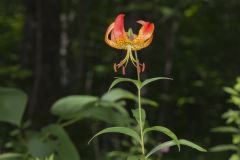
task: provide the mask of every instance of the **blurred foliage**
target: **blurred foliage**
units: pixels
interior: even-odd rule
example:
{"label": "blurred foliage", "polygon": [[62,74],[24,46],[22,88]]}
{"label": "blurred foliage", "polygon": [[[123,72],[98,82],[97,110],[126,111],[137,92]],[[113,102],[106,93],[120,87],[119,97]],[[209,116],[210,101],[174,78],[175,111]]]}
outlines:
{"label": "blurred foliage", "polygon": [[[6,152],[0,156],[3,159],[11,159],[11,157],[20,157],[17,159],[30,159],[33,157],[44,158],[52,153],[56,153],[58,158],[63,160],[69,158],[75,160],[79,160],[78,153],[64,129],[60,125],[54,124],[50,124],[46,127],[45,127],[40,131],[35,131],[30,129],[30,122],[23,123],[22,116],[26,109],[26,105],[27,99],[26,95],[21,91],[16,89],[6,88],[1,88],[0,93],[0,103],[1,101],[0,109],[1,117],[0,122],[7,122],[16,126],[12,128],[14,129],[9,129],[9,131],[5,131],[7,135],[2,141],[0,145],[1,152]],[[2,135],[3,137],[5,133],[1,133]]]}
{"label": "blurred foliage", "polygon": [[[8,136],[4,138],[0,145],[1,152],[7,152],[0,155],[1,158],[11,159],[11,157],[20,157],[17,159],[31,159],[32,157],[43,158],[53,153],[56,154],[56,159],[63,160],[67,159],[76,160],[80,159],[77,151],[70,138],[64,128],[83,119],[94,119],[98,121],[103,121],[109,124],[125,126],[129,126],[133,121],[129,116],[127,111],[123,106],[126,104],[124,100],[129,99],[136,101],[136,97],[130,92],[120,89],[115,89],[106,93],[100,98],[86,95],[72,96],[65,97],[57,101],[52,107],[52,113],[59,116],[58,122],[44,127],[39,131],[30,129],[31,122],[27,121],[23,123],[21,117],[26,108],[26,103],[27,99],[25,93],[17,89],[5,88],[1,88],[0,93],[0,113],[2,114],[0,122],[6,122],[17,125],[8,131]],[[156,102],[146,99],[145,98],[145,103],[152,104],[156,105]],[[15,110],[21,110],[18,112]]]}
{"label": "blurred foliage", "polygon": [[6,85],[15,85],[21,80],[23,80],[30,75],[30,72],[22,68],[20,61],[21,59],[21,47],[23,35],[24,18],[23,11],[24,10],[23,5],[19,2],[14,2],[14,4],[12,0],[10,4],[9,1],[4,0],[0,2],[0,17],[1,15],[0,24],[0,32],[1,36],[0,41],[0,76],[1,78],[0,83]]}
{"label": "blurred foliage", "polygon": [[[25,109],[26,109],[27,97],[25,93],[16,89],[0,87],[0,104],[1,108],[0,117],[0,121],[7,122],[11,123],[15,125],[20,126]],[[14,108],[12,107],[15,106]]]}
{"label": "blurred foliage", "polygon": [[55,160],[54,155],[52,155],[44,159],[41,159],[37,158],[33,160],[54,160],[54,158]]}
{"label": "blurred foliage", "polygon": [[240,158],[240,154],[239,156],[240,151],[240,147],[239,149],[240,143],[240,98],[240,77],[238,77],[237,80],[236,84],[231,88],[232,87],[224,87],[224,91],[228,93],[230,96],[230,100],[228,101],[236,107],[235,109],[230,109],[222,115],[222,118],[226,120],[226,122],[227,126],[223,126],[215,128],[212,129],[213,132],[226,133],[231,134],[232,136],[232,144],[226,144],[218,145],[210,149],[214,152],[228,151],[232,151],[234,152],[229,159],[230,160],[239,160]]}

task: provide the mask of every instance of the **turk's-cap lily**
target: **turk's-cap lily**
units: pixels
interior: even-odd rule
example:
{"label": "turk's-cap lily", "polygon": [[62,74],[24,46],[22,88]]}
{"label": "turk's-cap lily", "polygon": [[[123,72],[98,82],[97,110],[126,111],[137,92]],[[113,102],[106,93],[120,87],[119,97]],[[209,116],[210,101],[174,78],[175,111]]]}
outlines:
{"label": "turk's-cap lily", "polygon": [[105,35],[105,42],[110,46],[114,48],[119,49],[125,50],[128,52],[127,53],[124,59],[118,63],[119,64],[114,63],[114,71],[117,72],[117,69],[122,68],[122,73],[125,74],[125,67],[127,66],[129,59],[130,59],[133,64],[137,69],[138,73],[142,73],[145,69],[145,65],[144,63],[140,64],[137,57],[137,54],[133,55],[133,50],[136,54],[137,51],[149,46],[152,41],[153,37],[154,25],[155,24],[141,20],[140,20],[136,22],[142,25],[137,35],[133,33],[131,29],[129,29],[126,33],[124,26],[124,14],[119,14],[116,18],[115,20],[108,28]]}

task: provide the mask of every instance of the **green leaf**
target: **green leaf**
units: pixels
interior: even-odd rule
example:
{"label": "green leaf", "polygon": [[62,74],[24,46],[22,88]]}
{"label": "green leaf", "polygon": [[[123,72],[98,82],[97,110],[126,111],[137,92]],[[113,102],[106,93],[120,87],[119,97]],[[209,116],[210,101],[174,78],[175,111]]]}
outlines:
{"label": "green leaf", "polygon": [[55,159],[53,154],[48,157],[44,158],[39,159],[41,158],[35,158],[30,160],[54,160]]}
{"label": "green leaf", "polygon": [[135,100],[135,95],[132,93],[128,91],[118,88],[114,89],[113,89],[106,93],[102,96],[101,100],[106,101],[115,102],[122,99],[126,99]]}
{"label": "green leaf", "polygon": [[109,133],[118,133],[127,135],[133,138],[138,142],[141,143],[140,137],[137,132],[129,128],[123,127],[109,127],[111,128],[107,128],[102,130],[96,134],[90,139],[88,143],[89,143],[96,137],[102,134]]}
{"label": "green leaf", "polygon": [[54,160],[54,155],[53,154],[48,157],[44,159],[46,160]]}
{"label": "green leaf", "polygon": [[129,156],[128,155],[127,160],[139,160],[139,157],[137,156]]}
{"label": "green leaf", "polygon": [[68,160],[66,159],[73,160],[80,160],[80,158],[77,150],[72,142],[70,138],[66,132],[61,126],[52,124],[54,125],[50,125],[44,128],[43,128],[42,132],[48,135],[50,135],[48,140],[50,144],[53,148],[57,154],[56,155],[57,158],[55,159],[64,160]]}
{"label": "green leaf", "polygon": [[[154,107],[158,107],[158,103],[157,102],[150,99],[145,98],[141,97],[141,104],[144,105],[149,105]],[[137,100],[136,99],[136,101],[137,101]]]}
{"label": "green leaf", "polygon": [[116,110],[123,115],[128,116],[129,116],[129,114],[126,108],[124,108],[125,103],[126,105],[125,101],[114,102],[104,101],[100,100],[98,104],[100,106],[98,107],[103,107]]}
{"label": "green leaf", "polygon": [[238,147],[234,145],[230,144],[225,144],[227,145],[218,145],[214,147],[213,147],[209,150],[212,152],[216,152],[231,151],[238,151]]}
{"label": "green leaf", "polygon": [[240,158],[238,154],[232,154],[230,158],[228,159],[231,160],[240,160]]}
{"label": "green leaf", "polygon": [[239,144],[240,142],[240,135],[238,134],[234,134],[236,135],[233,135],[232,139],[232,143],[235,144]]}
{"label": "green leaf", "polygon": [[[140,126],[140,124],[139,109],[136,109],[132,110],[133,115],[135,119],[138,123]],[[141,109],[141,122],[143,129],[144,127],[146,117],[146,114],[144,109]]]}
{"label": "green leaf", "polygon": [[40,137],[35,136],[28,140],[27,145],[29,155],[30,154],[34,157],[42,158],[46,158],[44,157],[51,155],[49,154],[53,153],[53,149],[51,147],[48,143],[42,141]]}
{"label": "green leaf", "polygon": [[198,145],[194,143],[184,139],[180,139],[179,141],[181,145],[184,145],[192,148],[202,152],[207,152],[207,150]]}
{"label": "green leaf", "polygon": [[4,154],[0,154],[0,160],[8,160],[18,158],[24,156],[22,154],[16,153],[2,153]]}
{"label": "green leaf", "polygon": [[[126,90],[119,88],[115,88],[117,89],[111,89],[110,91],[106,93],[102,96],[101,101],[110,102],[114,102],[118,101],[122,99],[126,99],[138,101],[138,97],[136,96],[132,93]],[[158,105],[158,103],[152,100],[145,98],[141,98],[141,101],[142,105],[150,105],[154,107],[157,107]]]}
{"label": "green leaf", "polygon": [[229,87],[224,87],[223,90],[227,93],[232,95],[236,95],[236,96],[240,94],[234,89]]}
{"label": "green leaf", "polygon": [[121,151],[112,151],[108,152],[106,156],[107,158],[107,160],[118,159],[126,159],[128,157],[128,153]]}
{"label": "green leaf", "polygon": [[[146,158],[147,158],[156,152],[162,149],[173,146],[177,145],[177,143],[173,140],[169,141],[168,141],[160,144],[153,148],[146,156]],[[180,139],[179,141],[180,145],[183,145],[188,146],[202,152],[206,152],[207,151],[203,148],[189,141],[184,139]]]}
{"label": "green leaf", "polygon": [[179,151],[180,151],[180,143],[177,137],[172,131],[165,127],[161,126],[155,126],[153,127],[152,127],[144,129],[144,130],[143,134],[145,134],[152,131],[157,131],[163,133],[168,136],[172,139],[173,139],[176,144],[177,144]]}
{"label": "green leaf", "polygon": [[165,148],[167,148],[178,144],[174,143],[176,142],[172,140],[170,141],[164,142],[158,145],[151,150],[146,156],[147,159],[149,157],[156,152]]}
{"label": "green leaf", "polygon": [[234,110],[230,110],[232,109],[229,110],[222,115],[222,118],[227,119],[227,122],[228,124],[233,122],[234,121],[238,119],[240,112],[240,111]]}
{"label": "green leaf", "polygon": [[156,77],[154,78],[147,79],[143,82],[142,83],[141,88],[150,83],[158,80],[163,80],[161,79],[166,80],[174,80],[172,78],[162,77]]}
{"label": "green leaf", "polygon": [[240,106],[240,97],[238,96],[233,96],[232,94],[230,101],[237,106]]}
{"label": "green leaf", "polygon": [[96,105],[88,105],[84,107],[83,108],[83,109],[74,114],[73,113],[71,118],[69,114],[68,116],[68,120],[63,123],[62,124],[63,127],[70,125],[79,121],[83,119],[91,119],[103,121],[112,125],[121,126],[129,126],[132,121],[130,118],[128,113],[126,109],[120,105],[116,103],[112,102],[103,102],[99,101]]}
{"label": "green leaf", "polygon": [[77,114],[90,106],[93,106],[94,104],[98,99],[99,98],[92,96],[81,95],[77,96],[68,96],[60,99],[54,103],[51,109],[51,112],[55,115],[57,115],[63,118],[68,119],[73,117]]}
{"label": "green leaf", "polygon": [[127,116],[119,112],[118,112],[112,108],[109,108],[97,106],[95,107],[89,108],[89,110],[86,110],[81,113],[82,114],[77,116],[77,117],[82,119],[85,118],[89,118],[98,120],[103,121],[112,125],[119,126],[126,126],[130,125],[130,122],[131,120],[128,114]]}
{"label": "green leaf", "polygon": [[139,88],[141,87],[141,82],[140,81],[128,78],[121,78],[117,77],[117,79],[115,79],[112,83],[109,88],[109,91],[116,85],[119,83],[124,82],[130,82],[134,84],[135,84],[136,87]]}
{"label": "green leaf", "polygon": [[50,160],[54,160],[54,155],[52,155],[47,159]]}
{"label": "green leaf", "polygon": [[23,115],[26,108],[27,99],[27,95],[23,92],[17,89],[0,87],[0,121],[5,122],[7,122],[15,125],[20,126],[22,118]]}
{"label": "green leaf", "polygon": [[211,132],[215,132],[228,133],[238,133],[238,129],[234,127],[228,126],[221,126],[223,127],[218,127],[211,129]]}

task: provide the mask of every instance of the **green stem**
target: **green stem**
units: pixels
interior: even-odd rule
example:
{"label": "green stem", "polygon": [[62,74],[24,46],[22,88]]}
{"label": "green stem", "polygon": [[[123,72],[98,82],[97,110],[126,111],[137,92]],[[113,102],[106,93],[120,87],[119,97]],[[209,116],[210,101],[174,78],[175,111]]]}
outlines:
{"label": "green stem", "polygon": [[66,127],[80,120],[82,118],[77,117],[77,118],[72,119],[61,124],[61,127]]}
{"label": "green stem", "polygon": [[[145,156],[145,150],[144,141],[143,128],[144,126],[142,124],[142,114],[141,99],[141,88],[138,88],[138,102],[139,118],[139,125],[140,131],[141,143],[141,147],[143,156]],[[135,55],[137,62],[138,63],[139,63],[139,59],[138,58],[137,53],[135,50]],[[138,81],[140,81],[140,74],[137,70]]]}
{"label": "green stem", "polygon": [[140,125],[139,123],[140,129],[141,143],[142,150],[142,154],[145,155],[144,139],[143,130],[142,119],[141,104],[141,91],[142,90],[138,89],[138,102],[139,116],[139,121]]}

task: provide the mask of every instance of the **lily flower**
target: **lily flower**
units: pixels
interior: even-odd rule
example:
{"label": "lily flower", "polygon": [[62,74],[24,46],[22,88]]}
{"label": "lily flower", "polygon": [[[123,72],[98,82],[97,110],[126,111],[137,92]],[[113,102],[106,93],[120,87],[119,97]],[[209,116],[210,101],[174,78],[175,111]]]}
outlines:
{"label": "lily flower", "polygon": [[[114,63],[114,71],[117,72],[117,69],[122,68],[122,72],[124,76],[125,72],[125,69],[128,63],[129,59],[130,59],[132,63],[137,69],[138,73],[144,72],[145,68],[145,64],[143,63],[139,63],[139,61],[137,57],[137,51],[149,46],[152,41],[153,37],[154,25],[155,24],[141,20],[140,20],[136,22],[142,25],[138,33],[138,35],[134,34],[130,28],[128,32],[125,31],[124,24],[124,14],[119,14],[116,18],[115,20],[108,28],[105,35],[105,42],[110,46],[114,48],[119,49],[126,50],[127,52],[125,58],[119,63],[118,64]],[[134,57],[132,50],[133,52],[134,50],[135,56]]]}

